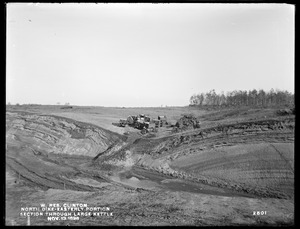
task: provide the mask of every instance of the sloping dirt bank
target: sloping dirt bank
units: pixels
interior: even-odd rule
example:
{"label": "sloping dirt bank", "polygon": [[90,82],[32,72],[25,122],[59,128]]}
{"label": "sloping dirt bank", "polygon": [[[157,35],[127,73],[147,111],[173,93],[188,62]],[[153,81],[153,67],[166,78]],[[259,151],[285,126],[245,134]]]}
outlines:
{"label": "sloping dirt bank", "polygon": [[84,177],[87,179],[94,179],[93,174],[84,174],[79,167],[79,165],[88,161],[107,149],[110,145],[115,144],[116,150],[123,142],[123,136],[114,133],[92,125],[75,121],[70,119],[53,116],[41,115],[23,112],[19,113],[12,112],[8,112],[6,118],[7,123],[6,130],[6,163],[8,167],[21,177],[45,189],[52,188],[78,190],[91,190],[95,187],[89,187],[92,185],[83,184],[79,184],[74,181],[73,177]]}
{"label": "sloping dirt bank", "polygon": [[[19,216],[20,206],[38,206],[42,203],[86,203],[91,206],[105,206],[111,208],[114,213],[114,217],[82,217],[77,221],[48,221],[46,217],[31,218],[31,225],[175,225],[277,225],[292,225],[294,217],[293,200],[287,195],[291,190],[276,190],[277,180],[275,174],[280,174],[281,187],[288,187],[293,177],[293,120],[285,122],[275,120],[274,124],[277,128],[264,130],[261,126],[254,123],[248,128],[236,128],[226,132],[222,126],[218,129],[201,129],[178,134],[164,138],[150,139],[137,139],[127,143],[122,136],[89,124],[54,116],[33,114],[21,112],[8,112],[6,118],[7,127],[6,136],[7,140],[6,163],[7,167],[6,194],[6,225],[26,225],[27,218]],[[258,217],[252,213],[256,211],[266,211],[267,215]],[[110,179],[114,173],[119,174],[120,181]],[[257,192],[249,192],[255,183]],[[272,177],[258,176],[261,174],[266,174]],[[266,187],[269,193],[261,192]],[[157,183],[159,188],[152,189]]]}
{"label": "sloping dirt bank", "polygon": [[[230,124],[216,126],[157,139],[138,139],[131,146],[126,148],[131,152],[131,159],[135,165],[161,173],[169,176],[222,188],[227,188],[235,191],[262,197],[282,198],[286,199],[293,198],[294,192],[294,118],[289,117],[267,120],[259,120]],[[119,152],[106,159],[115,163],[119,160],[126,161],[126,153]]]}
{"label": "sloping dirt bank", "polygon": [[95,156],[100,152],[105,150],[109,146],[117,141],[122,141],[123,136],[96,126],[61,117],[56,116],[40,115],[22,112],[23,113],[16,113],[8,112],[6,117],[7,121],[6,132],[6,140],[9,145],[14,144],[17,142],[22,143],[22,145],[27,145],[35,146],[42,151],[64,154],[91,156]]}

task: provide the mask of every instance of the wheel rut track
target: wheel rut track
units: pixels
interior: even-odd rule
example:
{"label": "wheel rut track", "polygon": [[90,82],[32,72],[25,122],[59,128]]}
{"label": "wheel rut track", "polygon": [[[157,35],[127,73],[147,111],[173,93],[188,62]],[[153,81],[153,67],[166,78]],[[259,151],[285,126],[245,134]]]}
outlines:
{"label": "wheel rut track", "polygon": [[18,174],[20,174],[20,176],[25,178],[31,182],[43,187],[59,189],[67,189],[79,191],[88,191],[99,190],[97,188],[85,185],[80,185],[71,181],[62,179],[55,179],[44,176],[41,175],[29,169],[15,159],[11,157],[7,156],[6,163],[10,168]]}
{"label": "wheel rut track", "polygon": [[293,174],[294,174],[294,170],[289,161],[290,160],[287,160],[277,148],[272,144],[270,144],[275,150],[283,160],[284,162],[285,160],[285,162],[288,166]]}

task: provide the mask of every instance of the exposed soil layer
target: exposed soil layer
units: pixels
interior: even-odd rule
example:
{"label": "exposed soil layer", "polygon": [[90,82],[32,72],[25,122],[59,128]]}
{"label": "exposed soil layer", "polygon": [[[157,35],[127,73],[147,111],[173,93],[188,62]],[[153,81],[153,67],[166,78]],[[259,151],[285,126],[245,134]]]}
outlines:
{"label": "exposed soil layer", "polygon": [[50,188],[89,191],[93,190],[98,188],[87,184],[90,182],[80,183],[73,179],[79,177],[87,179],[99,181],[99,175],[85,173],[77,166],[81,163],[86,163],[113,144],[117,146],[123,142],[123,136],[114,133],[95,126],[60,117],[24,113],[7,113],[6,140],[6,147],[7,151],[6,158],[6,163],[8,167],[22,178],[45,190]]}
{"label": "exposed soil layer", "polygon": [[[162,137],[143,137],[133,132],[126,137],[95,125],[55,115],[18,111],[8,111],[6,115],[6,205],[6,224],[11,225],[26,225],[26,218],[18,217],[20,206],[31,205],[38,205],[43,202],[85,202],[91,205],[104,204],[112,208],[115,214],[113,218],[84,218],[80,221],[72,222],[54,221],[50,222],[45,218],[32,218],[31,225],[203,225],[293,225],[294,165],[294,133],[295,117],[291,115],[242,121],[206,122],[201,128],[174,134],[170,133]],[[268,209],[268,218],[256,217],[252,216],[253,211]]]}
{"label": "exposed soil layer", "polygon": [[131,151],[144,155],[147,154],[151,157],[140,157],[138,162],[141,166],[155,170],[171,176],[224,188],[228,188],[237,191],[264,197],[289,198],[293,198],[294,192],[294,119],[290,117],[286,119],[256,120],[256,121],[222,125],[210,127],[194,131],[186,132],[185,134],[175,135],[161,139],[143,139],[136,142],[136,145],[132,146]]}
{"label": "exposed soil layer", "polygon": [[23,112],[21,113],[15,113],[9,112],[6,117],[7,122],[6,133],[7,142],[10,146],[15,140],[23,146],[27,144],[36,148],[34,152],[39,152],[38,148],[45,152],[75,155],[94,156],[103,151],[109,146],[118,141],[122,141],[125,137],[120,135],[93,125],[80,122],[66,118],[56,116],[32,114]]}

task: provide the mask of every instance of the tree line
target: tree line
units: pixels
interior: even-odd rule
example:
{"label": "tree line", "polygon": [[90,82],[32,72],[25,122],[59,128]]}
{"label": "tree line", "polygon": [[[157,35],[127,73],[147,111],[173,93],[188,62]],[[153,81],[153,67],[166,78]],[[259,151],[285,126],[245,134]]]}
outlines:
{"label": "tree line", "polygon": [[225,95],[224,92],[217,94],[214,89],[206,93],[193,94],[190,98],[190,106],[211,106],[226,107],[231,106],[235,107],[242,106],[256,106],[265,107],[283,105],[294,105],[294,94],[287,91],[277,90],[271,89],[270,91],[258,90],[255,89],[247,91],[237,90],[227,92]]}

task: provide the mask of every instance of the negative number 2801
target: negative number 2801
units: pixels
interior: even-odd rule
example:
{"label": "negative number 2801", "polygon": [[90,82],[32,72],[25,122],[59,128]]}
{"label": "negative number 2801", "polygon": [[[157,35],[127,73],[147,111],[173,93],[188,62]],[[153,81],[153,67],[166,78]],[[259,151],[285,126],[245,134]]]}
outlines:
{"label": "negative number 2801", "polygon": [[265,215],[267,214],[267,211],[253,211],[253,215],[258,215],[256,216]]}

